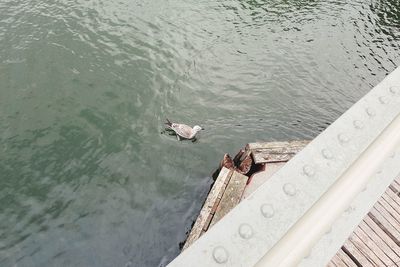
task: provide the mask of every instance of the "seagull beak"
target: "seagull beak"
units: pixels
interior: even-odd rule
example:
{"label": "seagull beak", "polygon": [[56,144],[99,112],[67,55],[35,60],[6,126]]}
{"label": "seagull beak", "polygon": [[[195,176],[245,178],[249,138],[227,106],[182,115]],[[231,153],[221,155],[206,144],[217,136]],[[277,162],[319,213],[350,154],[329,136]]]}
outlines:
{"label": "seagull beak", "polygon": [[203,128],[202,126],[201,130],[205,130],[204,126]]}

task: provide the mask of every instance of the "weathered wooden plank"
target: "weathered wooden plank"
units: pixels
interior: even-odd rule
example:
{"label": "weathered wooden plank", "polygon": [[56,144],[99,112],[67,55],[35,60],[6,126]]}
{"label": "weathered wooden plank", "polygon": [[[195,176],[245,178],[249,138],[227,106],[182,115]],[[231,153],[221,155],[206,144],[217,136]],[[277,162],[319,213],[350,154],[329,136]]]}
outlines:
{"label": "weathered wooden plank", "polygon": [[359,250],[350,240],[346,240],[346,241],[343,246],[342,249],[348,251],[346,252],[350,254],[364,267],[375,267],[365,255],[359,251]]}
{"label": "weathered wooden plank", "polygon": [[382,197],[378,200],[378,203],[394,218],[399,224],[400,222],[400,214],[391,206],[394,205],[394,201],[390,199],[389,198],[388,202],[389,200],[392,205],[390,205],[387,201],[387,200]]}
{"label": "weathered wooden plank", "polygon": [[394,193],[395,194],[398,196],[399,196],[398,193],[399,195],[400,189],[400,185],[398,183],[394,182],[390,185],[390,187]]}
{"label": "weathered wooden plank", "polygon": [[390,191],[391,189],[396,195],[398,193],[398,189],[397,191],[396,189],[393,185],[392,183],[389,187]]}
{"label": "weathered wooden plank", "polygon": [[359,226],[377,245],[379,247],[384,251],[387,256],[391,258],[394,262],[396,262],[400,261],[400,247],[395,243],[393,241],[376,223],[372,221],[372,219],[367,216],[366,216]]}
{"label": "weathered wooden plank", "polygon": [[389,187],[396,196],[399,197],[400,195],[399,196],[400,192],[400,185],[398,183],[394,182],[389,186]]}
{"label": "weathered wooden plank", "polygon": [[398,195],[391,190],[388,190],[384,193],[386,194],[396,203],[399,205],[400,205],[400,199]]}
{"label": "weathered wooden plank", "polygon": [[[398,214],[400,215],[400,204],[395,201],[390,195],[391,194],[393,194],[393,192],[386,192],[382,195],[382,199],[386,201],[397,213]],[[397,198],[396,196],[393,197]],[[389,191],[391,191],[390,189]]]}
{"label": "weathered wooden plank", "polygon": [[398,179],[389,186],[384,194],[378,200],[368,214],[354,231],[343,246],[332,259],[331,264],[337,265],[341,264],[338,259],[340,259],[348,266],[354,267],[357,266],[400,266],[400,179]]}
{"label": "weathered wooden plank", "polygon": [[387,190],[383,195],[384,198],[390,206],[391,206],[397,211],[399,211],[396,213],[400,214],[400,198],[391,190]]}
{"label": "weathered wooden plank", "polygon": [[394,183],[396,183],[399,187],[400,185],[400,179],[399,181],[400,178],[396,178],[394,181]]}
{"label": "weathered wooden plank", "polygon": [[257,149],[266,149],[273,148],[292,147],[305,147],[311,141],[305,140],[294,140],[296,141],[291,141],[267,142],[259,142],[251,143],[247,144],[246,149],[254,150]]}
{"label": "weathered wooden plank", "polygon": [[247,149],[251,151],[255,164],[266,163],[280,162],[284,162],[288,161],[296,154],[304,148],[310,141],[294,141],[292,142],[286,142],[264,143],[252,143],[248,144]]}
{"label": "weathered wooden plank", "polygon": [[400,191],[400,182],[397,180],[400,178],[396,179],[395,179],[392,184],[393,186],[393,187],[397,188],[397,191]]}
{"label": "weathered wooden plank", "polygon": [[213,215],[213,210],[217,209],[218,202],[219,202],[228,182],[232,175],[233,171],[230,170],[224,167],[221,170],[209,193],[207,198],[200,212],[184,245],[182,251],[188,247],[200,237],[204,231],[206,231],[212,219]]}
{"label": "weathered wooden plank", "polygon": [[211,222],[210,227],[211,227],[217,222],[224,216],[240,202],[241,196],[247,183],[248,177],[239,173],[234,171],[224,192],[221,199],[220,204],[219,204]]}
{"label": "weathered wooden plank", "polygon": [[397,229],[386,220],[383,215],[381,215],[378,211],[373,208],[368,214],[369,217],[386,233],[396,244],[400,244],[400,235]]}
{"label": "weathered wooden plank", "polygon": [[295,152],[291,153],[287,153],[276,151],[266,150],[264,150],[260,152],[254,152],[252,153],[254,160],[255,164],[271,163],[280,162],[284,162],[288,161],[292,158],[293,158],[296,153]]}
{"label": "weathered wooden plank", "polygon": [[358,267],[356,263],[341,249],[337,252],[336,256],[337,255],[346,265],[346,266],[351,267]]}
{"label": "weathered wooden plank", "polygon": [[337,267],[337,265],[335,263],[335,257],[333,258],[332,259],[326,266],[327,267]]}
{"label": "weathered wooden plank", "polygon": [[326,266],[327,267],[347,267],[341,259],[340,259],[336,254]]}
{"label": "weathered wooden plank", "polygon": [[366,246],[370,249],[370,253],[374,253],[386,266],[390,266],[394,264],[394,260],[393,262],[376,243],[359,227],[357,227],[354,232],[354,233],[364,244]]}
{"label": "weathered wooden plank", "polygon": [[393,226],[397,231],[400,236],[400,223],[397,221],[395,219],[387,210],[383,208],[381,204],[378,202],[374,205],[374,209],[375,209]]}
{"label": "weathered wooden plank", "polygon": [[385,266],[383,262],[380,258],[376,256],[374,252],[361,240],[360,239],[357,235],[353,233],[349,238],[349,241],[353,243],[362,254],[367,258],[368,258],[370,262],[372,262],[374,266]]}
{"label": "weathered wooden plank", "polygon": [[400,185],[398,183],[394,182],[392,183],[391,183],[390,187],[396,195],[398,195],[400,191]]}

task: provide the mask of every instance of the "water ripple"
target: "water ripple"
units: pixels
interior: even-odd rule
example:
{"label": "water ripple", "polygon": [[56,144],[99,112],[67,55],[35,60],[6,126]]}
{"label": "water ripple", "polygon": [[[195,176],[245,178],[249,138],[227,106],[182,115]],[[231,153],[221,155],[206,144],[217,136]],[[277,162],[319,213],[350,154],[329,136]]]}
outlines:
{"label": "water ripple", "polygon": [[[348,1],[333,0],[325,1],[240,0],[202,1],[86,1],[78,0],[48,1],[0,1],[0,265],[67,266],[147,266],[166,265],[179,251],[179,245],[193,222],[210,185],[210,173],[225,152],[234,153],[246,143],[262,140],[312,139],[399,64],[400,18],[398,0]],[[160,133],[166,117],[206,127],[197,143],[177,142],[173,137]]]}

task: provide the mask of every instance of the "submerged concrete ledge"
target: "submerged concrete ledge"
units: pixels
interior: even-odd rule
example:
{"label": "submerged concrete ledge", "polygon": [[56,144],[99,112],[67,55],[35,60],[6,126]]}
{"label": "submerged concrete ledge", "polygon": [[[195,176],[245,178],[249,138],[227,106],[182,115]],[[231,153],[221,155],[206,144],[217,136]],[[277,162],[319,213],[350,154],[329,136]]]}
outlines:
{"label": "submerged concrete ledge", "polygon": [[337,252],[348,237],[386,189],[400,173],[400,153],[398,153],[400,141],[400,68],[399,67],[354,105],[253,193],[234,208],[172,262],[168,266],[325,266]]}

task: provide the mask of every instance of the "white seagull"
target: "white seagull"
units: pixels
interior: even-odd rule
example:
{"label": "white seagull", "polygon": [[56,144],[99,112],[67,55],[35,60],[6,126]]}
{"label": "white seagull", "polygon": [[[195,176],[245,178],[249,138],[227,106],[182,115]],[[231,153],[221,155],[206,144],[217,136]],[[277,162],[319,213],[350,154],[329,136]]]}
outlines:
{"label": "white seagull", "polygon": [[173,123],[167,119],[165,120],[168,122],[164,123],[167,125],[167,129],[175,132],[178,140],[185,139],[190,139],[188,140],[195,139],[196,135],[199,131],[203,130],[203,128],[197,125],[196,124],[193,128],[187,125],[178,123]]}

